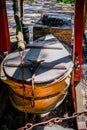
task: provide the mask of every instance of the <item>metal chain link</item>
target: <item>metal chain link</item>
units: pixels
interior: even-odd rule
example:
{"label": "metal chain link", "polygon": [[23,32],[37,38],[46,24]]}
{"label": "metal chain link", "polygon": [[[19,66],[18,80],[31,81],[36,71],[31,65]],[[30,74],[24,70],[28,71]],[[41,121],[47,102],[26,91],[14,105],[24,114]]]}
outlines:
{"label": "metal chain link", "polygon": [[25,99],[25,89],[24,78],[25,80],[24,75],[24,59],[23,61],[24,50],[20,51],[19,50],[19,54],[20,56],[21,62],[20,67],[21,65],[22,78],[23,91],[23,97],[24,109],[25,116],[25,120],[27,120],[27,112]]}
{"label": "metal chain link", "polygon": [[[38,64],[32,76],[32,94],[31,105],[32,109],[35,105],[34,92],[35,84],[34,86],[35,74],[38,70],[41,63],[42,62],[44,61],[42,60],[38,62],[36,61],[34,61],[35,63],[33,64],[37,64],[38,63]],[[31,62],[33,62],[32,60]],[[33,67],[34,67],[34,66],[33,65]]]}
{"label": "metal chain link", "polygon": [[71,116],[67,117],[62,117],[64,118],[58,117],[52,118],[47,121],[42,122],[34,124],[30,123],[27,123],[25,126],[18,129],[16,130],[32,130],[33,127],[34,129],[34,127],[43,125],[52,124],[56,123],[56,124],[66,120],[70,120],[74,118],[78,118],[77,117],[82,115],[83,114],[87,114],[87,111],[82,111],[84,112],[75,113]]}

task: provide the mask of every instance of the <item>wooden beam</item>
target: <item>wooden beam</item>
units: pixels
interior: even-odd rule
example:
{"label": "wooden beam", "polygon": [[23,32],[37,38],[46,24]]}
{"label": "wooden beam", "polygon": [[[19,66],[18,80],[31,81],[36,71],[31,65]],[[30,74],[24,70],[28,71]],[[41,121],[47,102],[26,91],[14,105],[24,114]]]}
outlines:
{"label": "wooden beam", "polygon": [[3,55],[4,55],[4,52],[7,51],[8,51],[8,54],[11,50],[10,43],[9,30],[8,25],[8,21],[6,11],[6,4],[5,0],[0,0],[0,54]]}
{"label": "wooden beam", "polygon": [[[18,0],[13,0],[13,7],[14,13],[14,17],[16,24],[16,35],[18,44],[18,48],[20,51],[25,49],[25,44],[23,34],[22,28],[22,24],[20,20],[18,8]],[[21,15],[22,15],[22,14],[21,13]]]}
{"label": "wooden beam", "polygon": [[75,41],[74,46],[74,53],[76,57],[75,58],[75,62],[76,62],[78,63],[74,63],[78,65],[78,67],[75,72],[75,81],[80,81],[82,68],[81,69],[82,61],[82,48],[83,34],[84,26],[83,28],[84,16],[84,0],[76,0],[75,3],[75,19],[74,34],[74,43]]}
{"label": "wooden beam", "polygon": [[24,9],[24,0],[20,0],[20,17],[23,21]]}

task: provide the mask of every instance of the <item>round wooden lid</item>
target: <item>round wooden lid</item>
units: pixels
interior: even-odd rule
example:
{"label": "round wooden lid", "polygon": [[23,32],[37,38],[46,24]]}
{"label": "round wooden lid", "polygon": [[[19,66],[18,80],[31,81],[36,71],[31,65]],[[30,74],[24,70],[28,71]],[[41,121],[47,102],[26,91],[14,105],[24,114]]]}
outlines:
{"label": "round wooden lid", "polygon": [[[73,66],[73,64],[69,53],[61,43],[55,38],[51,36],[52,37],[45,37],[45,38],[42,42],[40,38],[40,40],[34,42],[33,44],[28,46],[28,50],[27,48],[24,52],[23,58],[24,60],[24,66],[22,69],[21,67],[21,59],[19,53],[20,52],[14,52],[8,55],[5,60],[3,64],[4,66],[4,71],[7,77],[11,78],[15,80],[19,81],[23,80],[22,77],[22,73],[25,73],[23,74],[24,76],[24,81],[28,82],[31,81],[32,77],[34,78],[34,82],[37,83],[44,83],[49,82],[49,83],[61,77],[67,73]],[[23,69],[24,68],[24,71]]]}

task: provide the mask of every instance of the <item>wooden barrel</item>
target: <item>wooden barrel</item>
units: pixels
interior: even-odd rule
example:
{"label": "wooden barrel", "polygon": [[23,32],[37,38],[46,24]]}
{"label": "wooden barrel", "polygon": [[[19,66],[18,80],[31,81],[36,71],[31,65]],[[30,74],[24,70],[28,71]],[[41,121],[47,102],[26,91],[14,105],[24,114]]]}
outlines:
{"label": "wooden barrel", "polygon": [[69,53],[65,48],[54,36],[50,35],[49,35],[45,37],[43,41],[40,39],[31,45],[28,45],[26,50],[22,53],[24,53],[23,57],[24,63],[21,67],[21,62],[19,52],[14,52],[10,54],[6,57],[2,63],[2,72],[1,77],[2,81],[9,85],[9,90],[10,98],[12,103],[18,110],[22,111],[26,111],[32,113],[44,113],[49,111],[53,109],[61,103],[65,97],[67,93],[67,90],[69,86],[70,82],[70,76],[73,66],[73,65],[70,54]]}

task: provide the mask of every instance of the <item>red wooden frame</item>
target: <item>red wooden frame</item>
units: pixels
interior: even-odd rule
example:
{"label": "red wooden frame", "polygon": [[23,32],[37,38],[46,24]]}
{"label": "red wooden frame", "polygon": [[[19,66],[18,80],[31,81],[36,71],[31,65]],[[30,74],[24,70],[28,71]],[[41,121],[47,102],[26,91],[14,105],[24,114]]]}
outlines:
{"label": "red wooden frame", "polygon": [[5,51],[8,51],[8,54],[11,50],[10,43],[10,38],[8,24],[7,16],[6,11],[6,5],[5,0],[0,0],[0,53],[3,57]]}
{"label": "red wooden frame", "polygon": [[73,80],[77,81],[80,81],[82,68],[81,65],[82,67],[82,45],[83,37],[83,33],[84,25],[83,27],[84,13],[84,0],[76,0],[75,5],[75,18],[74,33],[74,53],[77,57],[77,63],[79,66],[77,67],[79,67],[75,72],[75,79]]}

